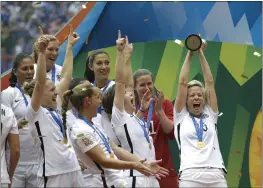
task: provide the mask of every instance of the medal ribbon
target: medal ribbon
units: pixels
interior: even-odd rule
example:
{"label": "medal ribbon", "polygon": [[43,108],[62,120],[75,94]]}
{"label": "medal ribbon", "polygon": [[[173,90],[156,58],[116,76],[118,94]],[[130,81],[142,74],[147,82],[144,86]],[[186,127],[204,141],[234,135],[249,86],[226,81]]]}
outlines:
{"label": "medal ribbon", "polygon": [[54,84],[55,82],[55,77],[56,71],[55,64],[52,68],[52,80]]}
{"label": "medal ribbon", "polygon": [[[149,132],[152,117],[153,109],[153,101],[154,103],[153,99],[149,106],[148,114],[147,119],[147,129]],[[137,108],[139,111],[140,107],[140,106],[138,106]]]}
{"label": "medal ribbon", "polygon": [[193,116],[191,116],[193,122],[195,127],[198,139],[199,142],[202,142],[203,138],[203,126],[204,124],[202,119],[200,119],[200,126],[199,124]]}
{"label": "medal ribbon", "polygon": [[151,145],[150,141],[150,138],[148,134],[147,127],[146,129],[144,118],[143,118],[140,120],[136,115],[134,116],[136,120],[140,125],[144,133],[144,135],[149,145],[150,143]]}
{"label": "medal ribbon", "polygon": [[[106,86],[103,88],[102,93],[102,97],[104,95],[111,81],[112,80],[108,80]],[[103,110],[101,104],[98,108],[98,113],[101,114],[102,110]],[[93,85],[96,86],[96,82],[94,80]]]}
{"label": "medal ribbon", "polygon": [[28,106],[28,102],[27,98],[26,98],[24,93],[21,88],[19,84],[16,84],[16,88],[18,88],[22,95],[24,99],[25,105]]}
{"label": "medal ribbon", "polygon": [[110,154],[113,153],[109,143],[108,140],[100,130],[96,128],[95,127],[93,124],[84,117],[82,115],[78,115],[79,118],[81,119],[95,131],[99,136],[103,142],[107,150]]}
{"label": "medal ribbon", "polygon": [[[65,134],[65,130],[64,130],[62,121],[60,117],[57,113],[57,112],[53,110],[54,111],[49,110],[50,113],[52,117],[56,122],[58,126],[59,126],[63,136],[63,138]],[[56,116],[55,114],[56,112]]]}

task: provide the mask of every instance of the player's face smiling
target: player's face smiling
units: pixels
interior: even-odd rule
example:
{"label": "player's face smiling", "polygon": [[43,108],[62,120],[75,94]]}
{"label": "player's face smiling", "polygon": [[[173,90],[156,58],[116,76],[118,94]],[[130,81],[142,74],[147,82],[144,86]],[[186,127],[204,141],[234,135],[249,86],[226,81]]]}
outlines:
{"label": "player's face smiling", "polygon": [[54,84],[51,80],[48,79],[46,82],[45,90],[42,98],[42,106],[53,109],[56,109],[57,107],[57,97],[58,93],[56,88]]}

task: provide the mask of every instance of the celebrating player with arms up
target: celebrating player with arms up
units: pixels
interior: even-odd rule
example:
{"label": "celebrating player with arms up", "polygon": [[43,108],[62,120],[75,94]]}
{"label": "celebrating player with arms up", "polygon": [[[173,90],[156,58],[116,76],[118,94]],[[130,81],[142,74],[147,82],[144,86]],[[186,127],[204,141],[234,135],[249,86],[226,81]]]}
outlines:
{"label": "celebrating player with arms up", "polygon": [[181,69],[179,79],[178,90],[175,105],[174,119],[175,131],[175,136],[181,152],[180,178],[179,187],[227,187],[225,176],[225,169],[219,146],[217,134],[217,120],[219,115],[218,110],[217,99],[214,84],[213,77],[209,66],[204,55],[202,47],[197,52],[204,76],[205,88],[202,83],[196,80],[188,81],[190,69],[190,62],[194,52],[188,51],[185,61]]}

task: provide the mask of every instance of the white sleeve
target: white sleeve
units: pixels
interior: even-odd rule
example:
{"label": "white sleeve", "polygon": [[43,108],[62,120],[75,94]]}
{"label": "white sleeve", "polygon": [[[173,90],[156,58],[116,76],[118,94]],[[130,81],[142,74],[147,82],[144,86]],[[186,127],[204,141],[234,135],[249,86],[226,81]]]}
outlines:
{"label": "white sleeve", "polygon": [[19,134],[18,128],[17,121],[14,114],[12,110],[10,108],[9,114],[10,112],[10,118],[9,116],[10,120],[11,126],[10,125],[11,128],[9,133],[12,134]]}
{"label": "white sleeve", "polygon": [[13,100],[13,94],[11,93],[9,88],[4,90],[1,92],[1,103],[10,108],[12,108]]}
{"label": "white sleeve", "polygon": [[185,107],[180,111],[182,112],[177,113],[175,109],[175,106],[174,109],[174,126],[178,126],[182,121],[186,114],[187,116],[188,113],[186,109],[186,107]]}
{"label": "white sleeve", "polygon": [[28,105],[26,111],[27,109],[26,116],[25,117],[27,121],[32,122],[36,121],[35,120],[35,118],[37,115],[42,109],[41,105],[36,113],[32,107],[31,103]]}
{"label": "white sleeve", "polygon": [[[204,110],[205,115],[207,114],[209,116],[207,118],[210,118],[211,119],[213,124],[217,124],[218,116],[220,116],[219,112],[216,113],[214,112],[213,111],[209,105],[205,105]],[[204,116],[205,119],[206,117],[207,116]]]}
{"label": "white sleeve", "polygon": [[100,143],[96,141],[95,136],[93,133],[87,132],[82,133],[78,132],[80,133],[73,133],[72,136],[74,144],[78,147],[79,147],[82,152],[85,153],[93,148]]}
{"label": "white sleeve", "polygon": [[126,122],[125,119],[125,112],[121,112],[115,105],[113,105],[112,112],[112,117],[111,122],[113,126],[113,127],[120,126],[124,126]]}

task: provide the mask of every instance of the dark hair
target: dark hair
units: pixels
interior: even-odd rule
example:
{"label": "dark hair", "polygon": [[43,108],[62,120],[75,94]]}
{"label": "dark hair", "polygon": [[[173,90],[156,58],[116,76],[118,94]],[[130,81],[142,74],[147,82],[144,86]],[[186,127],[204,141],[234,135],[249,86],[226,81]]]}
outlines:
{"label": "dark hair", "polygon": [[109,54],[106,52],[102,50],[98,50],[94,52],[89,56],[87,57],[86,62],[86,69],[84,74],[84,78],[85,78],[91,83],[92,83],[95,81],[95,77],[94,70],[93,72],[90,68],[90,65],[93,66],[93,62],[94,62],[96,56],[100,54],[106,54],[109,58]]}
{"label": "dark hair", "polygon": [[[153,82],[154,80],[152,73],[148,70],[146,69],[137,69],[139,70],[135,71],[133,75],[134,87],[136,87],[137,81],[137,80],[139,77],[148,75],[151,76]],[[135,102],[136,106],[140,104],[139,97],[139,96],[136,90],[134,90],[135,100]]]}
{"label": "dark hair", "polygon": [[114,100],[115,92],[115,87],[116,85],[115,84],[113,85],[109,88],[107,90],[103,96],[102,100],[102,104],[103,108],[106,113],[111,115],[112,113],[112,109]]}
{"label": "dark hair", "polygon": [[14,60],[12,69],[10,78],[9,79],[9,84],[11,87],[15,87],[15,86],[17,82],[17,77],[15,73],[20,65],[20,64],[25,58],[29,58],[32,59],[31,56],[24,53],[18,53],[20,54],[16,55],[15,60]]}
{"label": "dark hair", "polygon": [[[92,97],[93,93],[93,89],[94,87],[92,84],[88,83],[84,83],[80,84],[77,84],[73,89],[65,91],[63,95],[62,112],[63,124],[65,132],[66,132],[67,127],[66,125],[67,121],[67,117],[66,113],[68,109],[68,105],[69,101],[70,101],[74,108],[78,110],[78,112],[82,110],[83,108],[83,100],[87,97]],[[65,139],[67,140],[67,135],[65,135]]]}
{"label": "dark hair", "polygon": [[76,86],[86,81],[88,81],[84,78],[73,78],[71,81],[69,86],[69,90],[73,90]]}

